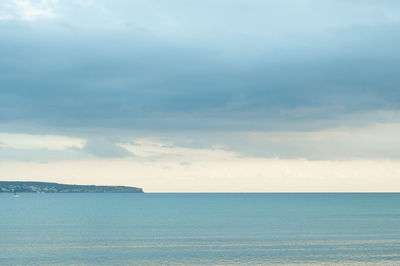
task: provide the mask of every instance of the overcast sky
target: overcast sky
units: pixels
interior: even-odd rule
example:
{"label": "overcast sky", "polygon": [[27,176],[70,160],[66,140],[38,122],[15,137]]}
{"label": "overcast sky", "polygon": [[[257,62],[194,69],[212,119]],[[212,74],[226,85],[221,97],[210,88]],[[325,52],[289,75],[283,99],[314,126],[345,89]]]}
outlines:
{"label": "overcast sky", "polygon": [[157,0],[4,0],[0,2],[0,180],[33,180],[85,184],[111,184],[141,186],[147,191],[400,191],[400,36],[400,1],[306,0],[279,0],[275,1],[239,0],[165,1]]}

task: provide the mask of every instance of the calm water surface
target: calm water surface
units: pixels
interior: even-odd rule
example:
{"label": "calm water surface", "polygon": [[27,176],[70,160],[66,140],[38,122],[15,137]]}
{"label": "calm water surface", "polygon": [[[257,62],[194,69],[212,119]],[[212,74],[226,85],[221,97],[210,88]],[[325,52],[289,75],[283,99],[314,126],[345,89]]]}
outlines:
{"label": "calm water surface", "polygon": [[194,265],[263,265],[267,264],[328,265],[334,264],[357,265],[400,265],[400,194],[117,194],[21,194],[19,198],[13,198],[11,194],[0,194],[0,265]]}

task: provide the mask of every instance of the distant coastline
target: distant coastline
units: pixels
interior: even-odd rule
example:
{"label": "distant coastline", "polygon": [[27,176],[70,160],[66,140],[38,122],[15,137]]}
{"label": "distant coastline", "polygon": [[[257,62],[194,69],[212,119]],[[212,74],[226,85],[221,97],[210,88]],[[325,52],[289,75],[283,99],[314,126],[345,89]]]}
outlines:
{"label": "distant coastline", "polygon": [[144,193],[142,188],[125,186],[107,186],[85,185],[80,185],[64,184],[45,182],[21,181],[0,181],[0,193],[65,193]]}

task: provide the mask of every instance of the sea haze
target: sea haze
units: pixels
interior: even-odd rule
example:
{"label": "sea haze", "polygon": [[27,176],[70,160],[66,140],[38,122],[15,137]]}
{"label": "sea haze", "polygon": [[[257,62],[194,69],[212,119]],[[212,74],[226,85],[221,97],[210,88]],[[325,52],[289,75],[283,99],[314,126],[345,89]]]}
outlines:
{"label": "sea haze", "polygon": [[2,193],[0,197],[0,265],[129,265],[136,264],[143,265],[216,264],[221,265],[256,264],[303,264],[390,265],[400,265],[400,210],[398,206],[400,194],[145,194],[124,194],[120,193],[100,194],[39,194],[21,193],[19,199],[8,193]]}

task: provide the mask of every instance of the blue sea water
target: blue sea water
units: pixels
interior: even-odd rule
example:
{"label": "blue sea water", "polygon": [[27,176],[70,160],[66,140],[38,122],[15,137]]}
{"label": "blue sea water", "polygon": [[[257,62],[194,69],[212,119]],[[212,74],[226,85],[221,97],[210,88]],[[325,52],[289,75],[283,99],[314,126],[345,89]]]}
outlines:
{"label": "blue sea water", "polygon": [[274,265],[278,264],[299,265],[400,265],[400,194],[148,194],[20,194],[20,198],[13,198],[11,194],[0,194],[0,265],[229,265]]}

